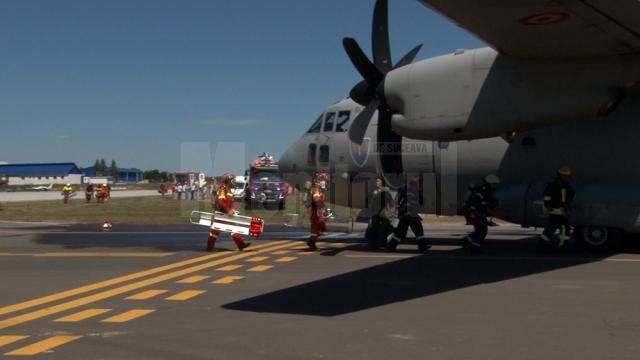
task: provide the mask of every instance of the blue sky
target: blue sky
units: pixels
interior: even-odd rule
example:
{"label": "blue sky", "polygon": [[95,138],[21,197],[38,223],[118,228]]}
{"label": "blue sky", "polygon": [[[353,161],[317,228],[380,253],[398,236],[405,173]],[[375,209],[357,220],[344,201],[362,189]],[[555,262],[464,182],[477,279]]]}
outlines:
{"label": "blue sky", "polygon": [[[0,122],[0,159],[14,163],[72,161],[81,166],[90,166],[97,157],[116,160],[120,166],[133,166],[143,169],[176,170],[220,158],[226,141],[236,158],[247,158],[225,166],[236,172],[254,155],[266,151],[278,156],[306,130],[324,107],[343,98],[360,78],[342,50],[341,38],[352,35],[370,54],[370,25],[374,0],[335,0],[313,1],[287,0],[184,0],[111,0],[47,1],[3,0],[0,4]],[[450,52],[459,48],[474,48],[484,46],[480,41],[414,0],[390,0],[390,24],[392,51],[396,60],[419,42],[425,44],[417,60]],[[192,154],[202,158],[185,166],[185,149],[199,149]]]}

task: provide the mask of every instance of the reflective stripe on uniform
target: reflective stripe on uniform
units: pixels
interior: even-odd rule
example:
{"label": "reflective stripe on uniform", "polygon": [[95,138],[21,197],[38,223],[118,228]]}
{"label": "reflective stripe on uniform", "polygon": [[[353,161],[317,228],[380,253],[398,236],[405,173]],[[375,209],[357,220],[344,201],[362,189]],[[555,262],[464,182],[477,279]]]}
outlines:
{"label": "reflective stripe on uniform", "polygon": [[551,208],[553,209],[549,210],[549,214],[554,215],[565,215],[565,212],[563,208]]}
{"label": "reflective stripe on uniform", "polygon": [[544,196],[544,201],[551,201],[551,196]]}
{"label": "reflective stripe on uniform", "polygon": [[562,189],[561,192],[561,199],[562,203],[565,203],[566,201],[566,189]]}

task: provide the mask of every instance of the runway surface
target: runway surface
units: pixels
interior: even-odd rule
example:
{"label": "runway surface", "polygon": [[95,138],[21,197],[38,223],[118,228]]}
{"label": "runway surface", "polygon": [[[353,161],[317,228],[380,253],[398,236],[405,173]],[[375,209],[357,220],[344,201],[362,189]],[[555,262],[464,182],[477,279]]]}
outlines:
{"label": "runway surface", "polygon": [[[27,191],[23,192],[0,192],[0,202],[22,202],[41,201],[62,200],[62,196],[59,191]],[[134,197],[153,196],[160,196],[157,190],[128,190],[124,191],[112,191],[111,197],[116,198]],[[83,198],[84,194],[80,191],[76,191],[75,196],[77,198]]]}
{"label": "runway surface", "polygon": [[426,226],[433,248],[426,254],[419,254],[413,244],[402,244],[396,253],[367,250],[359,234],[331,233],[316,252],[306,251],[304,229],[269,227],[264,239],[253,241],[250,251],[237,252],[225,236],[214,253],[203,251],[207,232],[192,226],[121,226],[105,234],[96,226],[13,226],[5,223],[0,228],[0,354],[5,358],[88,359],[328,359],[637,359],[640,355],[640,253],[634,243],[616,254],[591,254],[574,249],[561,253],[536,253],[534,231],[511,226],[492,227],[485,252],[471,255],[457,244],[469,227],[456,225]]}

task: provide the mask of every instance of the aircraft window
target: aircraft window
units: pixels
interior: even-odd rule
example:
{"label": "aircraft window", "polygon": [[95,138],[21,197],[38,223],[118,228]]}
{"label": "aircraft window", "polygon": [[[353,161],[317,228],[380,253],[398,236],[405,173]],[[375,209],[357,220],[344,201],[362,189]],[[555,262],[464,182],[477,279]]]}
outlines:
{"label": "aircraft window", "polygon": [[346,132],[348,129],[348,124],[350,117],[350,111],[340,111],[338,117],[336,128],[336,132]]}
{"label": "aircraft window", "polygon": [[308,133],[319,133],[322,128],[322,122],[324,115],[325,114],[321,114],[308,131]]}
{"label": "aircraft window", "polygon": [[321,146],[320,147],[320,154],[319,159],[321,163],[328,163],[329,161],[329,146],[327,145],[323,145]]}
{"label": "aircraft window", "polygon": [[315,144],[310,144],[308,148],[308,164],[312,166],[315,166],[316,160],[316,155],[317,145]]}
{"label": "aircraft window", "polygon": [[332,112],[333,113],[327,113],[326,115],[324,127],[323,131],[326,132],[334,131],[333,130],[333,129],[335,121],[335,116],[336,114]]}

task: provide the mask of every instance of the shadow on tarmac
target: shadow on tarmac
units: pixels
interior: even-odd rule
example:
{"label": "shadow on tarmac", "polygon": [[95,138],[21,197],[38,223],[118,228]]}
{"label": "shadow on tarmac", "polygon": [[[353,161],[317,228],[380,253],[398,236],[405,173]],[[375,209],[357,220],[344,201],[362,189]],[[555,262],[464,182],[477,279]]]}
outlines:
{"label": "shadow on tarmac", "polygon": [[[580,252],[576,249],[560,252],[536,253],[536,238],[527,238],[519,240],[500,240],[488,241],[486,250],[479,254],[472,254],[461,248],[450,250],[431,250],[426,254],[399,260],[276,291],[224,305],[225,309],[245,311],[320,316],[337,316],[477,285],[487,284],[599,261],[611,255],[604,253],[599,254]],[[338,253],[353,250],[363,251],[365,245],[354,246],[336,250],[327,250],[324,255],[332,256]],[[432,244],[445,245],[451,244],[451,239],[433,239]],[[397,253],[416,253],[405,250]]]}

